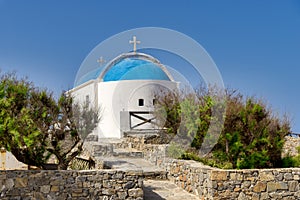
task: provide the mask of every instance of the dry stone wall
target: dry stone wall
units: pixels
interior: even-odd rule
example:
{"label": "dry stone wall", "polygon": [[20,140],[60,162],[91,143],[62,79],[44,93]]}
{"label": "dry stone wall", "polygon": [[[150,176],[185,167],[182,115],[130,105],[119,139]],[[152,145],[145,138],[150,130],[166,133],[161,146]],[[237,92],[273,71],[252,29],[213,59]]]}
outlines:
{"label": "dry stone wall", "polygon": [[194,194],[204,199],[213,199],[213,192],[212,183],[210,179],[211,173],[212,168],[195,161],[191,161],[171,159],[166,159],[164,163],[162,164],[168,172],[168,178],[172,181],[178,186],[184,189],[189,192]]}
{"label": "dry stone wall", "polygon": [[166,150],[168,146],[168,144],[156,144],[160,142],[162,142],[158,139],[155,142],[155,138],[160,138],[159,137],[159,136],[153,138],[146,135],[135,135],[133,136],[128,136],[124,138],[122,143],[116,144],[117,145],[113,148],[133,148],[143,152],[143,157],[144,159],[149,161],[154,164],[159,166],[163,163],[165,162],[166,156]]}
{"label": "dry stone wall", "polygon": [[212,186],[212,191],[214,199],[249,199],[255,200],[270,199],[287,200],[296,199],[300,199],[299,183],[300,183],[299,178],[300,172],[300,168],[292,169],[265,169],[243,170],[212,170],[210,179]]}
{"label": "dry stone wall", "polygon": [[264,169],[242,170],[224,170],[208,167],[194,161],[192,161],[169,159],[164,164],[168,173],[168,178],[172,180],[176,185],[200,197],[200,199],[210,199],[219,200],[223,199],[254,200],[275,199],[282,200],[300,199],[300,168],[286,169]]}
{"label": "dry stone wall", "polygon": [[285,143],[284,143],[282,156],[291,155],[289,156],[294,156],[298,155],[298,152],[297,147],[299,147],[300,145],[300,137],[298,137],[286,136],[285,139]]}
{"label": "dry stone wall", "polygon": [[112,170],[90,171],[82,171],[36,170],[19,170],[21,171],[12,170],[10,171],[0,171],[0,199],[5,200],[15,199],[32,200],[56,199],[57,200],[76,199],[80,200],[87,199],[101,200],[116,199],[143,200],[143,192],[142,185],[143,187],[142,172],[140,171],[118,171]]}
{"label": "dry stone wall", "polygon": [[[128,137],[122,145],[128,147],[128,146],[143,151],[145,159],[165,169],[168,173],[168,178],[178,186],[189,192],[197,195],[201,199],[213,199],[217,200],[226,199],[250,200],[279,199],[287,200],[296,199],[300,199],[300,168],[270,169],[236,170],[223,170],[206,166],[196,161],[171,159],[166,157],[166,151],[167,145],[163,144],[148,144],[147,139],[142,137]],[[300,138],[294,138],[287,136],[286,141],[285,150],[291,152],[296,156],[295,147],[300,145]]]}

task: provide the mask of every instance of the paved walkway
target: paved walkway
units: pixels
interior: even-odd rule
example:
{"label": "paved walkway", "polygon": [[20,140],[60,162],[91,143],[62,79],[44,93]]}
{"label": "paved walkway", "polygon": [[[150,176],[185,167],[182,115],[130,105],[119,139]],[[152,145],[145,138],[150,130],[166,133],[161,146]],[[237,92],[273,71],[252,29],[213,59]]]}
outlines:
{"label": "paved walkway", "polygon": [[164,171],[158,167],[154,165],[148,161],[141,158],[125,158],[107,157],[102,157],[101,160],[103,160],[107,167],[111,168],[110,169],[129,170],[142,170],[147,172],[150,171]]}
{"label": "paved walkway", "polygon": [[[96,158],[103,162],[105,168],[113,169],[128,170],[142,170],[144,178],[144,199],[147,200],[200,200],[196,195],[191,194],[167,180],[167,172],[159,167],[154,165],[148,161],[143,159],[143,154],[141,154],[137,151],[133,149],[110,149],[113,147],[109,144],[116,143],[120,143],[121,141],[117,139],[106,139],[100,142],[102,143],[90,141],[85,147],[90,150],[91,154],[95,153],[93,149],[93,145],[100,146],[98,149],[100,156],[96,156]],[[105,152],[103,155],[103,151],[109,151]]]}
{"label": "paved walkway", "polygon": [[199,199],[196,195],[191,194],[184,190],[178,187],[173,183],[169,181],[165,180],[144,180],[144,199],[147,200],[199,200]]}
{"label": "paved walkway", "polygon": [[107,157],[103,157],[100,159],[104,162],[105,168],[123,170],[142,170],[143,172],[144,178],[149,179],[167,179],[167,172],[159,167],[152,164],[148,161],[141,158],[125,158]]}

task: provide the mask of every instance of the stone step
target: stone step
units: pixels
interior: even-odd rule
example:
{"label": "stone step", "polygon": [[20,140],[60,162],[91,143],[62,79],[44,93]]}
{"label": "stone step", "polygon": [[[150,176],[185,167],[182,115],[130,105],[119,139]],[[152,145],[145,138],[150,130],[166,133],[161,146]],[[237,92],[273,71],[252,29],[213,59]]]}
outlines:
{"label": "stone step", "polygon": [[169,181],[165,180],[146,180],[142,183],[144,184],[143,188],[144,194],[144,199],[147,200],[154,200],[152,199],[159,200],[184,200],[182,199],[191,200],[199,200],[200,198],[193,194],[189,193],[181,188],[180,188],[173,183]]}
{"label": "stone step", "polygon": [[132,136],[133,137],[146,137],[144,136],[148,137],[159,136],[159,132],[160,134],[161,130],[130,130],[132,131],[128,131],[124,132],[124,137]]}
{"label": "stone step", "polygon": [[143,171],[143,175],[145,179],[155,179],[166,180],[167,178],[167,172],[164,170],[141,158],[128,158],[108,157],[101,157],[103,158],[99,158],[103,164],[104,169],[114,169],[127,170],[131,171],[138,170]]}
{"label": "stone step", "polygon": [[157,170],[153,171],[149,170],[151,171],[143,171],[143,174],[144,180],[167,180],[167,172],[162,170]]}
{"label": "stone step", "polygon": [[143,158],[143,153],[142,151],[138,151],[134,149],[114,149],[113,151],[113,155],[114,157],[127,158]]}
{"label": "stone step", "polygon": [[94,144],[92,148],[92,153],[94,157],[109,156],[111,156],[123,158],[143,158],[143,152],[135,149],[129,148],[131,149],[114,149],[113,145],[111,144]]}
{"label": "stone step", "polygon": [[97,143],[99,144],[94,144],[92,148],[92,153],[94,157],[104,156],[108,155],[112,155],[113,153],[113,145],[108,143],[107,144],[103,144]]}
{"label": "stone step", "polygon": [[113,144],[122,143],[123,140],[118,138],[99,138],[98,141],[99,143],[104,144]]}

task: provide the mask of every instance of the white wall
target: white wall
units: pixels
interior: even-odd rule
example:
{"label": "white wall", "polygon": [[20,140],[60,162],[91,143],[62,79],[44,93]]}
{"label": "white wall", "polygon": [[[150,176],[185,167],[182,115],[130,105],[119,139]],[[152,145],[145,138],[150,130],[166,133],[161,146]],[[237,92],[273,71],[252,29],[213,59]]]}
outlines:
{"label": "white wall", "polygon": [[[90,106],[92,106],[96,109],[99,109],[99,106],[101,107],[99,104],[98,106],[98,101],[96,97],[97,91],[97,82],[93,80],[90,81],[79,86],[69,91],[69,92],[74,98],[76,102],[83,105],[86,101],[86,97],[87,95],[89,96]],[[93,134],[99,134],[99,133],[98,127],[93,130]],[[101,109],[100,110],[101,112]]]}
{"label": "white wall", "polygon": [[[70,92],[76,100],[81,103],[85,102],[87,94],[88,95],[92,105],[100,107],[101,113],[101,119],[96,130],[93,131],[101,138],[121,138],[120,119],[120,111],[153,111],[153,101],[155,94],[163,90],[177,90],[177,83],[169,81],[145,80],[124,80],[122,81],[100,82],[89,81],[85,84],[71,90]],[[150,129],[155,128],[150,124],[146,124],[138,128],[140,129]],[[142,121],[136,118],[132,118],[132,125],[140,123]],[[138,101],[140,99],[144,99],[144,106],[139,106]],[[148,115],[142,115],[148,119],[152,117]]]}
{"label": "white wall", "polygon": [[96,83],[95,85],[94,81],[90,81],[85,84],[79,86],[75,88],[70,91],[72,96],[76,99],[76,101],[83,104],[85,101],[86,103],[86,97],[88,94],[90,102],[91,105],[95,105],[95,89]]}
{"label": "white wall", "polygon": [[[98,83],[98,94],[99,104],[102,108],[102,114],[103,118],[99,125],[101,130],[100,137],[114,137],[118,138],[122,137],[120,127],[120,111],[149,111],[153,110],[153,104],[154,94],[160,90],[165,89],[176,90],[177,86],[177,82],[165,81],[141,80],[122,80],[124,81],[102,82]],[[154,127],[149,124],[146,124],[138,128],[143,129],[150,129]],[[144,106],[138,106],[138,99],[144,99]],[[140,123],[141,120],[132,118],[134,124]],[[144,115],[147,119],[152,116]]]}
{"label": "white wall", "polygon": [[7,151],[5,151],[1,150],[0,155],[0,170],[6,170],[23,169],[27,169],[27,165],[18,161],[13,154]]}

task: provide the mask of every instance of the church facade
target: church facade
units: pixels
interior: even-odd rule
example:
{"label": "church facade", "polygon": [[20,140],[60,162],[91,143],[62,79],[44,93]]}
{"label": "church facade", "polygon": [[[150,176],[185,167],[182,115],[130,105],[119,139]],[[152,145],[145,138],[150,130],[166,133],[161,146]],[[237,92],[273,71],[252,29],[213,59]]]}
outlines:
{"label": "church facade", "polygon": [[111,60],[103,67],[91,71],[87,73],[78,80],[74,88],[68,92],[74,97],[77,102],[81,103],[85,102],[94,107],[100,110],[101,119],[95,132],[99,138],[122,138],[124,132],[135,130],[145,130],[161,128],[155,121],[153,114],[154,106],[156,102],[155,96],[163,91],[167,91],[177,90],[178,84],[173,78],[165,66],[158,60],[150,55],[136,52],[134,48],[134,52],[124,53]]}

